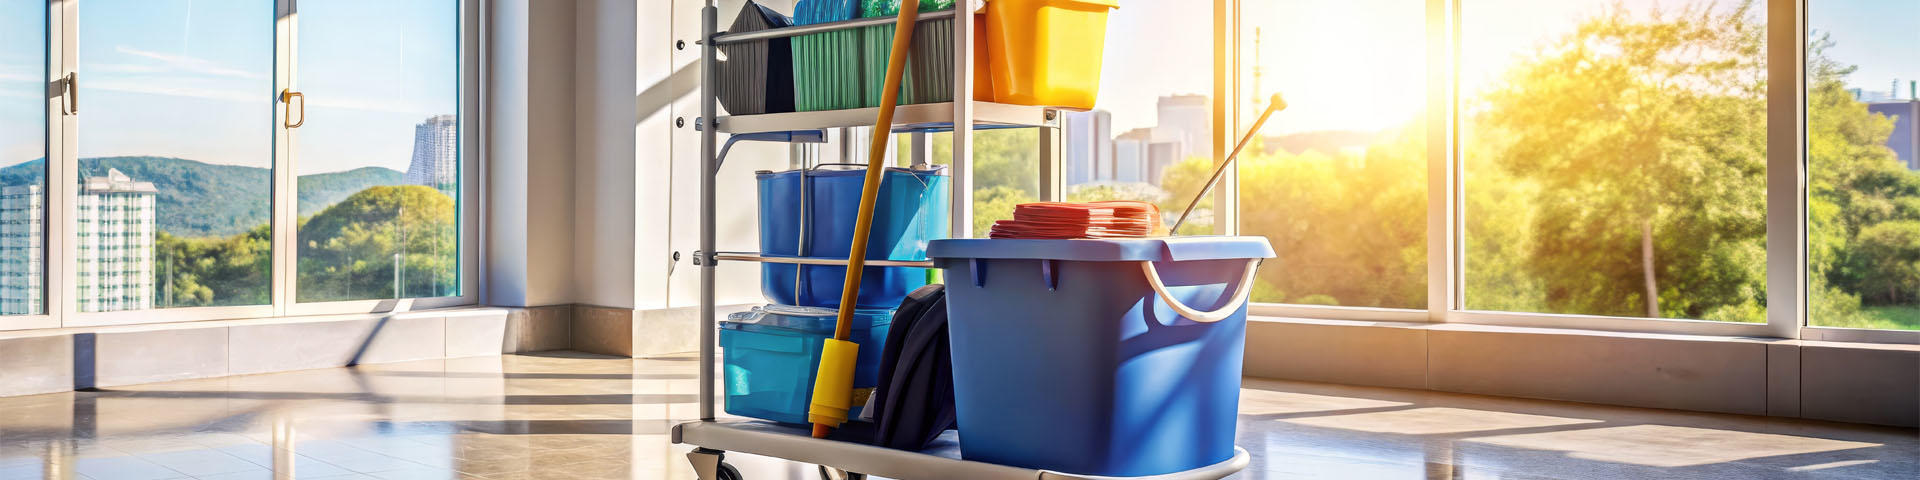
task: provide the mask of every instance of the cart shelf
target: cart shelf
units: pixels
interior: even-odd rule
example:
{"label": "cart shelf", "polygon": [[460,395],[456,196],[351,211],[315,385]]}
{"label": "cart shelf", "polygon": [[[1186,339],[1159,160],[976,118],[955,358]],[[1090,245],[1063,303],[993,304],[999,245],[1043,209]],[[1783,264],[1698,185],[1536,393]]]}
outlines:
{"label": "cart shelf", "polygon": [[[742,252],[715,252],[714,260],[723,260],[770,263],[835,266],[845,266],[850,262],[846,259],[810,257],[799,257],[767,256],[756,253]],[[931,261],[873,260],[866,260],[865,265],[869,267],[914,267],[933,268],[935,264]]]}
{"label": "cart shelf", "polygon": [[[823,129],[828,128],[872,126],[878,115],[878,107],[852,109],[728,116],[719,118],[719,133],[739,134]],[[976,101],[972,103],[976,128],[1058,127],[1058,111],[1073,111],[1056,107],[1018,105]],[[922,132],[951,130],[954,122],[954,101],[897,106],[894,121],[894,132]]]}
{"label": "cart shelf", "polygon": [[724,420],[687,422],[673,426],[672,436],[675,443],[696,445],[708,449],[756,454],[798,462],[826,465],[879,477],[937,480],[1117,480],[1123,478],[1133,480],[1206,480],[1223,478],[1245,468],[1249,461],[1249,453],[1236,447],[1234,457],[1220,463],[1198,469],[1148,477],[1106,477],[1068,474],[964,460],[960,458],[957,434],[950,431],[940,437],[928,450],[914,452],[840,441],[811,438],[806,428],[760,421],[728,419]]}

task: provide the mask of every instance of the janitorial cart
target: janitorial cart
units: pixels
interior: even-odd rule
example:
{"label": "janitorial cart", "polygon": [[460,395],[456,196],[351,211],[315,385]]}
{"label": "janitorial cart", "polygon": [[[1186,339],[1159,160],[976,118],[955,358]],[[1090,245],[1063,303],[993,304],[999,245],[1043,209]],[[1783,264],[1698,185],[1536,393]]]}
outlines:
{"label": "janitorial cart", "polygon": [[[674,426],[672,440],[696,448],[688,456],[701,480],[740,480],[741,474],[724,461],[728,451],[815,464],[849,478],[872,476],[905,479],[1217,479],[1245,469],[1249,454],[1231,444],[1247,298],[1258,259],[1273,256],[1264,240],[1179,238],[1116,240],[972,240],[971,138],[978,128],[1058,128],[1062,112],[1092,108],[1105,19],[1115,0],[924,0],[954,7],[889,16],[827,15],[805,10],[790,20],[750,3],[748,17],[722,33],[713,1],[702,9],[700,246],[693,259],[700,268],[699,420]],[[758,419],[720,418],[716,264],[732,261],[765,263],[769,298],[804,299],[817,287],[807,271],[864,272],[874,269],[945,269],[955,319],[997,315],[1001,321],[954,326],[953,344],[968,343],[972,355],[954,354],[955,386],[996,386],[961,392],[961,431],[946,433],[925,450],[908,451],[822,438],[788,414],[789,397],[754,402]],[[761,252],[716,252],[716,187],[725,153],[720,140],[820,142],[826,129],[877,125],[873,134],[951,132],[951,158],[937,182],[922,171],[876,172],[879,162],[868,164],[859,235],[841,259],[818,255],[813,219],[800,222],[798,252],[763,243]],[[945,237],[911,259],[878,254],[866,244],[874,219],[877,177],[897,175],[938,191],[944,207]],[[837,312],[768,308],[733,326],[770,328],[730,347],[787,353],[803,361],[819,347],[777,339],[825,334],[825,315],[838,314],[838,339],[846,336],[849,319],[871,326],[858,287],[871,281],[854,274]],[[1114,325],[1081,329],[1052,327],[1022,339],[999,338],[1002,332],[1025,327],[1009,321],[1084,301],[1071,317],[1112,317]],[[748,99],[732,116],[717,116],[721,97],[751,97],[761,88],[779,89],[782,81],[796,85],[790,95]],[[818,201],[804,189],[837,176],[804,164],[797,175],[798,202]],[[897,32],[910,32],[913,60],[901,63],[905,40],[883,58],[878,44],[894,40]],[[1062,399],[1087,405],[1047,403],[1046,383],[1074,390]],[[1108,369],[1107,375],[1062,379],[1059,368]],[[1048,428],[1048,420],[1091,415],[1107,419]],[[1149,423],[1172,413],[1200,424]],[[1106,336],[1113,342],[1080,342],[1051,336]],[[1060,444],[1035,449],[1025,436],[1041,436]],[[1040,366],[1051,352],[1080,360]],[[764,196],[781,177],[761,171]],[[858,0],[807,0],[804,5],[866,3]],[[892,272],[881,281],[930,281]],[[994,8],[1005,14],[990,25],[981,24]],[[1101,437],[1133,442],[1113,449]],[[877,83],[874,74],[884,70],[893,78]],[[801,202],[801,214],[821,211]]]}

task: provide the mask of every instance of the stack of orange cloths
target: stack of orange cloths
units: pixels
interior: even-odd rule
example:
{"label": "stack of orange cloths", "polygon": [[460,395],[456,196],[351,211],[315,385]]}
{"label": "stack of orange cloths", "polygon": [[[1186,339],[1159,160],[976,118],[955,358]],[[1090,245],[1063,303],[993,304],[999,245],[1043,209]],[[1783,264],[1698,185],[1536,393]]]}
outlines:
{"label": "stack of orange cloths", "polygon": [[999,220],[992,227],[989,238],[1002,239],[1068,239],[1091,238],[1134,238],[1152,235],[1161,224],[1161,216],[1158,208],[1151,203],[1136,201],[1104,201],[1080,203],[1050,202],[1029,203],[1016,205],[1013,220]]}

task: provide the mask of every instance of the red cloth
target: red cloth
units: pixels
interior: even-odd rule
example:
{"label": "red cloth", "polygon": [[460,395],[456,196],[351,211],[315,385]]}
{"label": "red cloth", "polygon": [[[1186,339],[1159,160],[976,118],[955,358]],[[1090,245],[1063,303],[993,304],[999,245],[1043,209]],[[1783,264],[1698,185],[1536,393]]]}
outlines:
{"label": "red cloth", "polygon": [[1081,203],[1045,202],[1020,204],[1015,207],[1013,219],[996,221],[990,233],[990,238],[1003,239],[1135,238],[1153,235],[1161,222],[1160,210],[1151,203],[1135,201],[1104,201]]}

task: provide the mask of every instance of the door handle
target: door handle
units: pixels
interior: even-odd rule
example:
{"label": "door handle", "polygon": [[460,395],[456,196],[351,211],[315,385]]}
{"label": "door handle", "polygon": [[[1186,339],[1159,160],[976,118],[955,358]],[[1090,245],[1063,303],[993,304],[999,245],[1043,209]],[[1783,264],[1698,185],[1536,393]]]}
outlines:
{"label": "door handle", "polygon": [[68,115],[78,115],[78,103],[77,72],[70,72],[62,79],[65,89],[65,104]]}
{"label": "door handle", "polygon": [[[283,125],[287,128],[298,128],[304,124],[305,116],[304,108],[305,104],[304,96],[301,92],[297,92],[287,89],[282,92],[279,99],[284,103],[288,104],[287,118],[283,121]],[[293,99],[299,99],[299,122],[293,122]]]}

